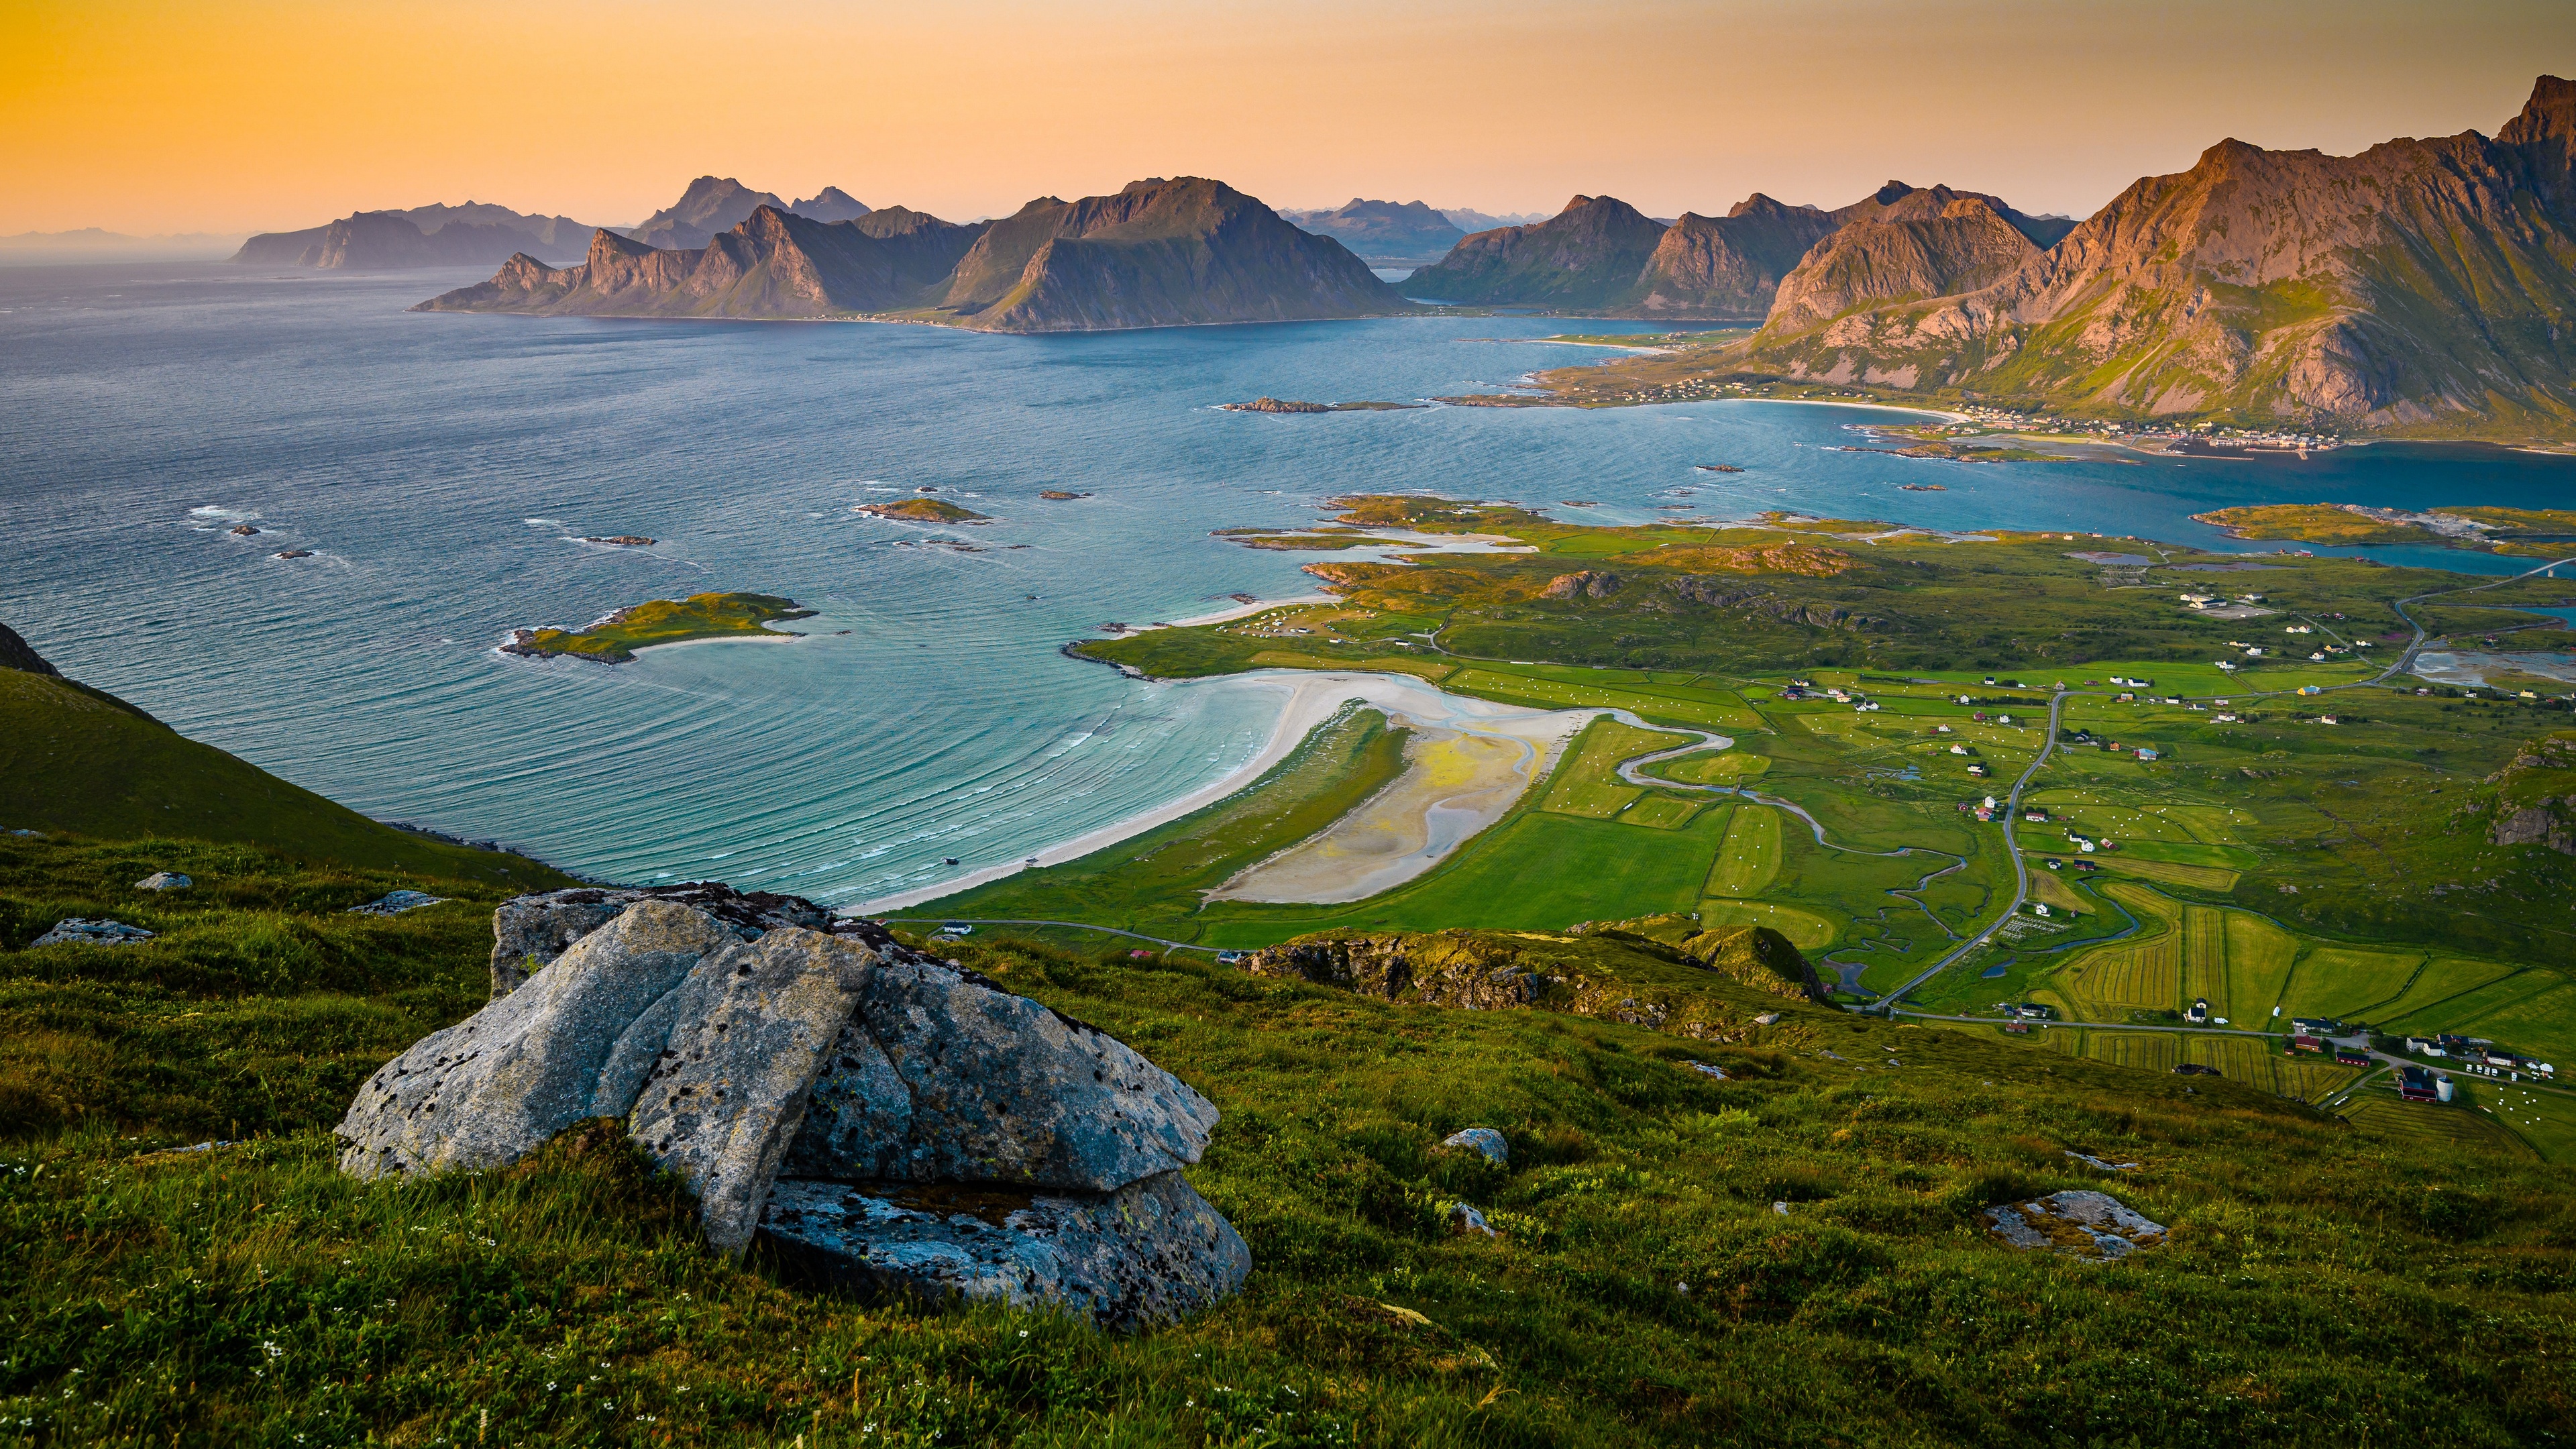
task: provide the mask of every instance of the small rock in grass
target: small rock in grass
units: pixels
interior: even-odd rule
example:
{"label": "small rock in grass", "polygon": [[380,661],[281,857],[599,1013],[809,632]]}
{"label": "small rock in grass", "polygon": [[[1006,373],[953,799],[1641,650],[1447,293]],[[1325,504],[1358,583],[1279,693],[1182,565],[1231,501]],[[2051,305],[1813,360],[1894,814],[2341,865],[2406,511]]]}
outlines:
{"label": "small rock in grass", "polygon": [[184,874],[159,871],[135,883],[134,889],[156,891],[183,890],[192,887],[192,879]]}
{"label": "small rock in grass", "polygon": [[1983,1215],[1989,1231],[2019,1250],[2045,1249],[2089,1261],[2104,1261],[2124,1257],[2136,1250],[2162,1244],[2167,1230],[2108,1195],[2089,1191],[2065,1191],[2022,1202],[1986,1208]]}
{"label": "small rock in grass", "polygon": [[446,899],[407,889],[393,891],[375,900],[349,909],[348,913],[384,915],[389,916],[431,905],[442,903]]}
{"label": "small rock in grass", "polygon": [[1781,1018],[1782,1013],[1776,1012],[1768,1012],[1757,1015],[1753,1019],[1756,1024],[1766,1026],[1776,1024]]}
{"label": "small rock in grass", "polygon": [[152,939],[154,932],[108,919],[71,918],[59,921],[48,931],[31,942],[31,947],[80,943],[107,945],[124,944]]}
{"label": "small rock in grass", "polygon": [[1479,1127],[1462,1129],[1442,1141],[1442,1147],[1474,1150],[1496,1164],[1508,1165],[1508,1145],[1502,1134],[1494,1129]]}
{"label": "small rock in grass", "polygon": [[1456,1235],[1479,1233],[1490,1238],[1497,1235],[1480,1211],[1470,1205],[1461,1202],[1450,1204],[1447,1209],[1447,1219],[1449,1230]]}

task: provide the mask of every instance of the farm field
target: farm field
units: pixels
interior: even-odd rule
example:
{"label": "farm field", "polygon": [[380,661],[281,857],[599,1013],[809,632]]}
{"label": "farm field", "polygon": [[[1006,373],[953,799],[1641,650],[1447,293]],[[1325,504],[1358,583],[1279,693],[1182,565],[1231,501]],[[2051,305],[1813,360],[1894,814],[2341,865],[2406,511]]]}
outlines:
{"label": "farm field", "polygon": [[2563,1163],[2576,1161],[2576,1095],[2562,1088],[2544,1089],[2520,1082],[2479,1079],[2461,1083],[2472,1110],[2490,1123],[2503,1128],[2545,1160]]}
{"label": "farm field", "polygon": [[1769,886],[1778,874],[1782,855],[1780,811],[1748,802],[1733,808],[1724,843],[1707,876],[1706,894],[1730,898],[1754,896]]}
{"label": "farm field", "polygon": [[2367,950],[2336,946],[2315,946],[2298,960],[2282,1001],[2285,1016],[2319,1016],[2378,1021],[2376,1008],[2400,998],[2425,962],[2423,953]]}
{"label": "farm field", "polygon": [[2291,976],[2298,948],[2298,940],[2270,921],[2246,912],[2223,912],[2227,961],[2225,1009],[2216,1013],[2230,1017],[2237,1026],[2255,1031],[2277,1028],[2272,1015]]}
{"label": "farm field", "polygon": [[2487,1037],[2565,1067],[2576,1058],[2576,982],[2556,969],[2533,968],[2492,980],[2435,1004],[2380,1024],[2389,1032],[2420,1033],[2443,1031]]}
{"label": "farm field", "polygon": [[1662,692],[1525,672],[1486,661],[1467,666],[1440,682],[1446,690],[1508,702],[1530,704],[1545,708],[1595,707],[1627,710],[1649,720],[1698,726],[1719,731],[1758,728],[1761,719],[1731,695],[1718,692]]}
{"label": "farm field", "polygon": [[2449,1104],[2404,1101],[2393,1089],[2376,1087],[2364,1090],[2341,1114],[2366,1134],[2435,1150],[2466,1147],[2518,1156],[2539,1155],[2526,1139],[2495,1121],[2492,1115],[2455,1101]]}
{"label": "farm field", "polygon": [[1633,803],[1617,817],[1620,823],[1662,830],[1678,829],[1707,807],[1703,802],[1662,794],[1649,794]]}
{"label": "farm field", "polygon": [[2060,1051],[2136,1070],[2168,1074],[2181,1062],[2213,1066],[2225,1077],[2278,1095],[2313,1102],[2347,1085],[2360,1075],[2353,1069],[2312,1058],[2285,1055],[2277,1046],[2257,1038],[2188,1030],[2126,1029],[2060,1026],[2049,1032],[2050,1044]]}
{"label": "farm field", "polygon": [[2181,907],[2146,889],[2113,883],[2104,892],[2136,916],[2143,930],[2130,938],[2078,952],[2052,979],[2051,985],[2068,1002],[2071,1018],[2083,1021],[2118,1021],[2139,1010],[2177,1010],[2182,990]]}
{"label": "farm field", "polygon": [[2105,869],[2145,879],[2216,893],[2232,891],[2241,874],[2225,868],[2147,859],[2128,848],[2118,852],[2095,857]]}
{"label": "farm field", "polygon": [[1549,778],[1541,810],[1602,820],[1614,817],[1645,794],[1642,789],[1619,782],[1615,767],[1625,759],[1690,742],[1689,737],[1642,730],[1603,716],[1588,724]]}

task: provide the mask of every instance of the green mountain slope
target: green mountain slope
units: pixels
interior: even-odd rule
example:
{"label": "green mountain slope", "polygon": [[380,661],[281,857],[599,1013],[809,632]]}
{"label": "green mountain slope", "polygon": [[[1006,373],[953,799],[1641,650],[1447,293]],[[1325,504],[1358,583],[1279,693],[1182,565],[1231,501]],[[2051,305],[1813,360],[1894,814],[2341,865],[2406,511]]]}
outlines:
{"label": "green mountain slope", "polygon": [[2264,150],[2232,140],[2211,148],[2189,172],[2142,179],[2055,245],[1988,282],[1971,268],[1947,297],[1853,287],[1784,309],[1731,361],[1745,371],[2020,401],[2109,413],[2311,423],[2357,429],[2564,435],[2576,419],[2576,190],[2568,181],[2576,135],[2576,84],[2544,76],[2522,114],[2498,135],[2394,140],[2352,157]]}
{"label": "green mountain slope", "polygon": [[260,846],[298,859],[457,880],[522,883],[529,889],[572,883],[558,871],[521,856],[464,848],[392,828],[273,776],[221,750],[188,739],[111,695],[51,675],[0,666],[0,829],[28,829],[108,840],[181,839]]}

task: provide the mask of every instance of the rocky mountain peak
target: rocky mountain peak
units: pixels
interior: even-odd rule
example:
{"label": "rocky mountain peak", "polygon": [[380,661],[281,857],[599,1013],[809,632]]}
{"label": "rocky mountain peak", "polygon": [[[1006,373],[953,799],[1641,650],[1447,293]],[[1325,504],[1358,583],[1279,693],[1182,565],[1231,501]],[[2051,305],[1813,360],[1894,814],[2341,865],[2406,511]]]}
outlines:
{"label": "rocky mountain peak", "polygon": [[2524,109],[2499,131],[2498,140],[2509,145],[2529,145],[2550,141],[2566,143],[2576,139],[2576,82],[2550,75],[2539,76]]}
{"label": "rocky mountain peak", "polygon": [[836,186],[826,186],[814,197],[794,202],[788,209],[806,218],[827,223],[858,219],[869,215],[872,209]]}

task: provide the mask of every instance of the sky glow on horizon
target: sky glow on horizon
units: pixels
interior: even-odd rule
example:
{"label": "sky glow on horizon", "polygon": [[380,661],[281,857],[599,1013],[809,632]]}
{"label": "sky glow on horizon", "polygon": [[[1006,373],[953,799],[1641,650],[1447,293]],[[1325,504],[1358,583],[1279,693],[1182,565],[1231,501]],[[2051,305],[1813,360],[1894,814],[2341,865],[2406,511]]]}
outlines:
{"label": "sky glow on horizon", "polygon": [[1317,0],[1307,5],[1121,0],[1086,5],[974,0],[942,5],[776,0],[719,11],[692,0],[568,0],[540,9],[485,0],[428,0],[399,7],[305,0],[0,0],[0,235],[96,226],[134,234],[294,229],[365,209],[473,199],[623,226],[670,202],[692,176],[713,172],[793,199],[836,184],[873,206],[910,205],[954,219],[1009,213],[1032,196],[1098,194],[1145,175],[1213,175],[1281,207],[1335,205],[1355,195],[1502,211],[1553,211],[1575,192],[1619,196],[1652,215],[1720,214],[1749,193],[1840,206],[1891,178],[1990,191],[2027,211],[2087,215],[2139,176],[2183,170],[2220,138],[2348,153],[2394,136],[2497,130],[2543,72],[2576,75],[2576,6],[2520,0],[2179,3],[2151,7],[2017,0],[1913,6],[1882,0],[1524,3],[1507,0]]}

